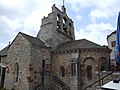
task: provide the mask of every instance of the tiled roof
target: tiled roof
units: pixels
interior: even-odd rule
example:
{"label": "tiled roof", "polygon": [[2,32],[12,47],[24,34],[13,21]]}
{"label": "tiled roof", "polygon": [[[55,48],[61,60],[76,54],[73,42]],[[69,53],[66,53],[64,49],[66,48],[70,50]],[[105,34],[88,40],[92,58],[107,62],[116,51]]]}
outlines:
{"label": "tiled roof", "polygon": [[95,43],[85,39],[81,39],[81,40],[70,41],[59,45],[56,50],[64,50],[71,49],[75,49],[79,48],[79,49],[92,48],[107,48],[107,47],[99,45]]}

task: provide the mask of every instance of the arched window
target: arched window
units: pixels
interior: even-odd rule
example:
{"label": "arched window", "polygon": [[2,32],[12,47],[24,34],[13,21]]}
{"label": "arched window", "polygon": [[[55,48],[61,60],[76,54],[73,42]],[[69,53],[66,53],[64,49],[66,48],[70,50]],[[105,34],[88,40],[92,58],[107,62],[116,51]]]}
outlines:
{"label": "arched window", "polygon": [[87,75],[88,80],[91,80],[92,78],[92,66],[90,65],[86,67]]}
{"label": "arched window", "polygon": [[71,76],[76,76],[77,72],[76,67],[77,64],[76,64],[75,60],[72,60],[71,63]]}
{"label": "arched window", "polygon": [[108,63],[106,59],[105,58],[101,58],[100,61],[100,71],[107,71],[108,69]]}
{"label": "arched window", "polygon": [[61,66],[60,69],[60,75],[63,77],[65,77],[65,71],[64,66]]}
{"label": "arched window", "polygon": [[67,33],[67,20],[64,16],[63,21],[63,32]]}
{"label": "arched window", "polygon": [[13,77],[14,82],[18,82],[18,78],[19,70],[19,64],[16,62],[14,66],[14,79]]}
{"label": "arched window", "polygon": [[57,30],[60,29],[60,18],[61,18],[59,14],[57,16]]}

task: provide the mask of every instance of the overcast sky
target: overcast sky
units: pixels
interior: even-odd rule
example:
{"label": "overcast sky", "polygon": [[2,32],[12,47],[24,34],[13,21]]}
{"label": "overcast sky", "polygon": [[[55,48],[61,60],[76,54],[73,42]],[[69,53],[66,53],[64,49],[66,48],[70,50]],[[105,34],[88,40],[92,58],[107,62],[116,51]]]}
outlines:
{"label": "overcast sky", "polygon": [[[120,12],[120,0],[65,0],[65,8],[66,6],[68,16],[74,21],[75,33],[76,40],[77,39],[82,39],[84,38],[101,45],[107,45],[107,41],[106,39],[107,35],[108,35],[115,30],[116,30],[116,26],[119,10]],[[43,17],[48,15],[52,10],[51,8],[53,4],[57,4],[56,5],[60,10],[63,3],[63,1],[61,0],[0,0],[0,50],[2,49],[9,44],[9,40],[11,43],[15,37],[18,33],[18,32],[22,32],[33,36],[36,37],[37,34],[40,29],[41,21],[41,20]]]}

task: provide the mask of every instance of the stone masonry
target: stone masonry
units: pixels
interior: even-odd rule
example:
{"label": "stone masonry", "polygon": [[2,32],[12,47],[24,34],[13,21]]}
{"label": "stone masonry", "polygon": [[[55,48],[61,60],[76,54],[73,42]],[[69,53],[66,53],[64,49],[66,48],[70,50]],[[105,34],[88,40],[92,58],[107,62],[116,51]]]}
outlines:
{"label": "stone masonry", "polygon": [[[23,33],[19,32],[11,44],[10,43],[7,47],[0,51],[0,57],[1,63],[2,63],[7,66],[6,70],[5,75],[4,85],[2,84],[6,89],[11,90],[81,90],[83,89],[94,82],[99,79],[102,71],[106,71],[109,70],[110,61],[110,57],[109,57],[111,50],[107,48],[109,47],[99,45],[90,41],[85,39],[75,40],[74,27],[72,19],[70,19],[66,13],[66,9],[65,6],[62,6],[62,10],[59,10],[54,4],[52,7],[52,12],[48,14],[48,16],[43,18],[40,30],[38,33],[37,37],[33,37]],[[87,89],[90,90],[95,90],[96,86],[99,86],[99,83],[96,83],[96,84],[89,88]],[[1,67],[0,74],[2,69]]]}

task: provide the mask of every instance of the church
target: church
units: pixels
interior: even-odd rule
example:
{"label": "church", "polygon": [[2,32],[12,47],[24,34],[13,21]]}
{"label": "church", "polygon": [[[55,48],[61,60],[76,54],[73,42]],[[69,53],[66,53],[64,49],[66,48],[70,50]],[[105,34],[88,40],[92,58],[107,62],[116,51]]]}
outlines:
{"label": "church", "polygon": [[[69,18],[66,12],[66,8],[63,5],[61,10],[57,8],[54,3],[52,7],[52,12],[48,14],[48,16],[43,18],[42,21],[40,29],[36,37],[31,36],[24,33],[20,32],[18,34],[12,42],[12,43],[7,46],[2,50],[0,52],[0,73],[1,77],[0,78],[0,82],[1,86],[9,90],[82,90],[89,85],[93,83],[101,77],[101,72],[109,70],[110,62],[110,54],[111,50],[108,47],[99,45],[95,43],[85,39],[75,40],[74,27],[72,19]],[[101,83],[97,83],[93,86],[89,87],[89,90],[95,90],[94,88],[100,84]]]}

